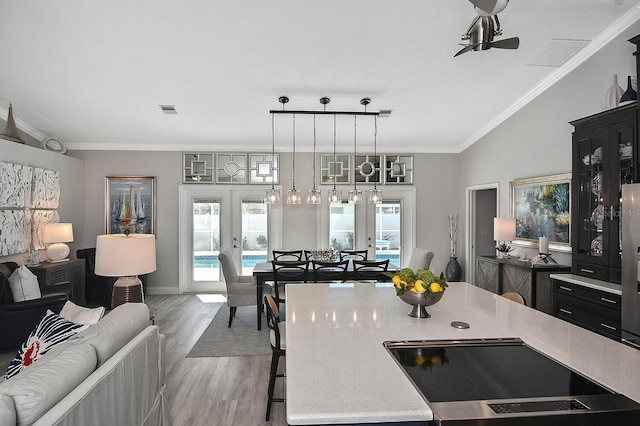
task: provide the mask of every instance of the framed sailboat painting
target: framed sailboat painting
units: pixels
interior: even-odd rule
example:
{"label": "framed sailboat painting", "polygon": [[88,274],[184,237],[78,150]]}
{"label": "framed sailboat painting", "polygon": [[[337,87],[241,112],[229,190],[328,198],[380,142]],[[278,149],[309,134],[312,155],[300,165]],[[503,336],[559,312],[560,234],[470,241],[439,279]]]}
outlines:
{"label": "framed sailboat painting", "polygon": [[106,182],[105,201],[106,233],[111,234],[131,233],[142,234],[155,234],[156,220],[156,188],[154,176],[106,176]]}

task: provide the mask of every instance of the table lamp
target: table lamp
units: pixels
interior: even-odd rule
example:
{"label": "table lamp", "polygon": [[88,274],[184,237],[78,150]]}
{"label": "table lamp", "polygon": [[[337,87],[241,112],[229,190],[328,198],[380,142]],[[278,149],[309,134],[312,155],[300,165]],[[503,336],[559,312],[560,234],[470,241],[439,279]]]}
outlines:
{"label": "table lamp", "polygon": [[500,218],[496,217],[494,220],[494,239],[498,244],[496,248],[500,254],[499,257],[504,258],[511,256],[508,253],[514,249],[508,244],[515,239],[516,233],[516,225],[515,218]]}
{"label": "table lamp", "polygon": [[139,303],[144,303],[142,283],[137,275],[147,274],[156,270],[155,234],[109,234],[98,236],[96,242],[96,253],[95,274],[100,276],[119,277],[113,287],[112,294],[111,309],[128,302]]}
{"label": "table lamp", "polygon": [[66,242],[73,242],[73,228],[71,223],[50,223],[45,226],[43,234],[43,243],[52,243],[46,248],[47,256],[50,262],[61,262],[70,260],[66,257],[69,255],[70,250]]}

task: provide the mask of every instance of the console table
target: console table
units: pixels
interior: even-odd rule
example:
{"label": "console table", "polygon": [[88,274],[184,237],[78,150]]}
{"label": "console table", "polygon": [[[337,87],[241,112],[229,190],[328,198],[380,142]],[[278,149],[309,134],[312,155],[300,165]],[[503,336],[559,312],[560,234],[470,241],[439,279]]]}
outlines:
{"label": "console table", "polygon": [[527,305],[545,313],[552,314],[553,310],[553,289],[550,275],[569,272],[572,267],[563,265],[551,264],[533,264],[529,261],[520,261],[519,257],[500,258],[496,256],[477,256],[476,283],[474,285],[497,294],[508,292],[518,292],[524,297]]}
{"label": "console table", "polygon": [[41,287],[59,285],[65,283],[70,283],[71,291],[71,300],[75,303],[85,305],[85,274],[84,259],[74,259],[67,261],[54,263],[48,262],[44,262],[37,266],[29,266],[30,271],[35,274]]}

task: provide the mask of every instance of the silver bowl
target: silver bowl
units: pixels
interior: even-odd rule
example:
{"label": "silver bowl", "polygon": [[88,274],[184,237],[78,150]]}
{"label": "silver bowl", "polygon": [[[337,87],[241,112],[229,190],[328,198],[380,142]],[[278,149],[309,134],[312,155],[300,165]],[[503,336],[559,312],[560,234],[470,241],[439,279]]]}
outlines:
{"label": "silver bowl", "polygon": [[425,298],[423,293],[409,291],[405,291],[402,295],[399,295],[400,299],[406,303],[413,306],[412,310],[407,315],[416,318],[430,318],[431,316],[425,309],[426,306],[430,306],[438,302],[444,296],[444,291],[435,293],[429,293],[427,297]]}

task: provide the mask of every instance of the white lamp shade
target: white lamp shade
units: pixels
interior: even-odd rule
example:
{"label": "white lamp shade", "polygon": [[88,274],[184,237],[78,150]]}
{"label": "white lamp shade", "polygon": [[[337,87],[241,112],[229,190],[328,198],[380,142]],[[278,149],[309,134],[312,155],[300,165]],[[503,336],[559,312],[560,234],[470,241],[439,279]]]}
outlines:
{"label": "white lamp shade", "polygon": [[499,241],[514,241],[516,234],[516,225],[515,218],[494,218],[494,240]]}
{"label": "white lamp shade", "polygon": [[149,234],[109,234],[98,236],[96,242],[96,255],[95,274],[102,276],[110,276],[114,277],[133,276],[145,274],[152,272],[156,270],[156,258],[155,235]]}
{"label": "white lamp shade", "polygon": [[56,243],[73,242],[73,230],[72,223],[50,223],[45,226],[43,233],[43,242],[48,243]]}

